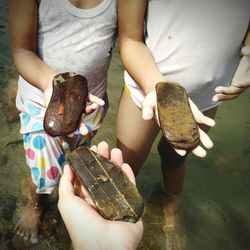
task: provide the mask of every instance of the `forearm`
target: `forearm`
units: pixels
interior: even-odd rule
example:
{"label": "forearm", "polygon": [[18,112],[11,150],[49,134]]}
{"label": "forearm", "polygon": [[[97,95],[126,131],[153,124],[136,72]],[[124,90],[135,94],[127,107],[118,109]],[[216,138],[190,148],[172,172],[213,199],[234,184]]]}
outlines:
{"label": "forearm", "polygon": [[56,72],[43,62],[33,51],[21,48],[20,48],[13,50],[13,56],[15,65],[18,73],[27,81],[34,86],[42,90],[43,92],[51,83],[53,78],[56,74]]}
{"label": "forearm", "polygon": [[160,72],[149,49],[143,42],[130,39],[123,39],[119,44],[121,59],[124,66],[132,78],[137,82],[144,92],[146,94],[153,90],[157,82],[164,81],[165,79],[163,75]]}
{"label": "forearm", "polygon": [[147,4],[147,0],[119,0],[118,11],[119,35],[119,50],[122,62],[124,66],[130,75],[140,86],[144,92],[146,94],[154,89],[155,84],[159,81],[165,80],[159,71],[154,61],[154,59],[150,51],[144,43],[143,40],[144,33],[143,35],[144,17],[145,13]]}

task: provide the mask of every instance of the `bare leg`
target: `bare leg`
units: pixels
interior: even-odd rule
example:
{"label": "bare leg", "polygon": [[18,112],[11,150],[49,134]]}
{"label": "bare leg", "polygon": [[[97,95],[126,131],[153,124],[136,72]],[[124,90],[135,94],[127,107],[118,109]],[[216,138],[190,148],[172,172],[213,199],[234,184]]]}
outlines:
{"label": "bare leg", "polygon": [[48,197],[48,194],[37,194],[36,191],[36,186],[30,180],[30,190],[31,198],[26,208],[17,224],[15,228],[16,235],[15,236],[15,241],[22,241],[35,244],[38,240],[38,235],[40,223],[40,220],[43,212],[46,206]]}
{"label": "bare leg", "polygon": [[146,121],[142,119],[141,115],[141,111],[135,104],[129,95],[124,91],[120,102],[118,114],[117,119],[117,146],[123,151],[124,162],[127,162],[132,168],[136,176],[137,175],[142,165],[146,159],[153,143],[158,133],[159,129],[158,125],[154,120]]}
{"label": "bare leg", "polygon": [[[166,249],[182,249],[185,244],[185,231],[179,215],[176,209],[177,197],[181,194],[184,182],[185,174],[185,163],[186,157],[182,157],[177,154],[172,148],[172,147],[167,144],[162,137],[158,145],[158,150],[161,157],[161,164],[164,183],[164,187],[166,192],[166,196],[164,200],[163,209],[165,220],[163,228],[166,238]],[[204,113],[209,117],[214,118],[217,109],[213,109]],[[203,131],[208,132],[209,128],[206,126],[200,126]]]}

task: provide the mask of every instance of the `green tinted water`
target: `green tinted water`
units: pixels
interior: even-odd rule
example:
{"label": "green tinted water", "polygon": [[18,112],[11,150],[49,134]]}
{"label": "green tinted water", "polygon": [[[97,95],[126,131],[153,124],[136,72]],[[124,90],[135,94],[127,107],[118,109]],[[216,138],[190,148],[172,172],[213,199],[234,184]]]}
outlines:
{"label": "green tinted water", "polygon": [[[250,114],[249,110],[250,96],[249,90],[236,100],[224,103],[220,107],[217,115],[215,128],[211,129],[210,135],[215,145],[206,158],[202,159],[192,156],[187,161],[187,174],[183,193],[179,203],[179,207],[187,233],[187,243],[185,249],[192,250],[249,249],[250,243],[250,134]],[[0,28],[0,126],[0,236],[0,249],[12,249],[13,228],[27,199],[27,187],[24,180],[29,176],[29,171],[25,166],[25,161],[21,138],[19,134],[19,124],[15,111],[12,93],[16,83],[16,74],[11,60],[8,33],[6,28]],[[161,228],[163,223],[163,214],[161,204],[163,198],[161,174],[156,146],[154,145],[149,156],[138,177],[137,184],[146,204],[143,220],[145,229],[144,236],[138,249],[165,249],[165,239]],[[122,66],[117,51],[114,52],[109,72],[108,92],[110,100],[110,108],[103,125],[93,142],[95,143],[105,139],[113,148],[115,145],[115,128],[117,107],[123,83]],[[46,216],[42,229],[42,238],[36,246],[27,249],[70,249],[70,240],[57,212],[56,199],[51,199],[51,207]],[[0,25],[6,26],[6,1],[0,1]]]}

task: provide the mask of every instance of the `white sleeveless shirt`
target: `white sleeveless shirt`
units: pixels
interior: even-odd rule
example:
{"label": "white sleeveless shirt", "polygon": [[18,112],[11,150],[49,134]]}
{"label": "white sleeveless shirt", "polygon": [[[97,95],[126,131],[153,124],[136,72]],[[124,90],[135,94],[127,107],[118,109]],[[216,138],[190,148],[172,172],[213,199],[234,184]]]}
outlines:
{"label": "white sleeveless shirt", "polygon": [[[98,97],[103,98],[106,90],[107,78],[107,72],[111,57],[112,48],[115,40],[117,23],[117,5],[116,0],[104,0],[96,7],[88,9],[80,9],[71,4],[68,0],[41,0],[39,8],[38,46],[39,57],[48,65],[58,73],[70,71],[80,74],[86,77],[88,81],[89,91]],[[40,103],[44,103],[43,92],[27,82],[20,76],[18,84],[18,91],[23,96]]]}
{"label": "white sleeveless shirt", "polygon": [[[249,24],[250,12],[250,0],[149,0],[146,24],[147,26],[146,43],[153,55],[155,61],[159,69],[168,81],[178,82],[184,86],[187,91],[189,96],[197,105],[201,111],[209,109],[216,105],[212,100],[215,87],[219,85],[229,86],[238,63],[240,48]],[[128,87],[135,102],[139,107],[143,99],[144,95],[142,91],[136,84],[129,75],[125,72],[125,82]]]}

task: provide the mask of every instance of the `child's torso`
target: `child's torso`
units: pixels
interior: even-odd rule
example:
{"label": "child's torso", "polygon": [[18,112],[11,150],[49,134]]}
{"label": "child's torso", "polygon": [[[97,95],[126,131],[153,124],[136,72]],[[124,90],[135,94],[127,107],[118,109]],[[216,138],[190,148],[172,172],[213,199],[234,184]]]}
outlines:
{"label": "child's torso", "polygon": [[240,47],[248,27],[250,15],[250,0],[153,0],[149,0],[147,23],[147,29],[148,35],[146,42],[150,48],[161,72],[165,75],[168,80],[181,82],[186,88],[192,97],[198,98],[197,103],[203,103],[201,108],[205,108],[206,103],[210,103],[211,98],[214,94],[214,88],[219,84],[226,85],[230,82],[238,62]]}
{"label": "child's torso", "polygon": [[98,96],[103,97],[106,89],[107,71],[111,57],[111,53],[116,33],[117,19],[117,11],[116,0],[102,0],[88,1],[48,0],[41,0],[39,8],[39,18],[38,41],[39,55],[45,63],[58,72],[72,71],[84,75],[87,79],[89,84],[89,88],[92,93]]}

